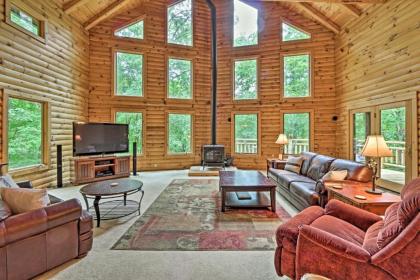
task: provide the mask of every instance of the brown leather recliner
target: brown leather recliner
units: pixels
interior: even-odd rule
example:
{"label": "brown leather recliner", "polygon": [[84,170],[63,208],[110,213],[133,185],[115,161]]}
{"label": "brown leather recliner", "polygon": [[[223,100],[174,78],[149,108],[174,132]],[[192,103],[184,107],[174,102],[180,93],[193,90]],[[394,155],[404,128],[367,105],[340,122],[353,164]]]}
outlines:
{"label": "brown leather recliner", "polygon": [[92,217],[89,213],[83,210],[78,199],[72,199],[55,203],[43,208],[20,214],[12,215],[10,208],[5,202],[0,200],[0,279],[28,279],[45,272],[72,259],[84,257],[92,247],[93,237],[92,228],[93,224]]}

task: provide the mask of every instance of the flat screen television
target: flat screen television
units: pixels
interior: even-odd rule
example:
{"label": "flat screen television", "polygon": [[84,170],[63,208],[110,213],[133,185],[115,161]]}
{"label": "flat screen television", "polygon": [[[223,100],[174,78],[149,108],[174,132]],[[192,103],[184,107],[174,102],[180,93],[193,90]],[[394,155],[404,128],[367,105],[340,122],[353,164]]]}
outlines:
{"label": "flat screen television", "polygon": [[129,151],[128,124],[95,123],[81,123],[73,122],[73,156],[99,155],[100,154],[125,153]]}

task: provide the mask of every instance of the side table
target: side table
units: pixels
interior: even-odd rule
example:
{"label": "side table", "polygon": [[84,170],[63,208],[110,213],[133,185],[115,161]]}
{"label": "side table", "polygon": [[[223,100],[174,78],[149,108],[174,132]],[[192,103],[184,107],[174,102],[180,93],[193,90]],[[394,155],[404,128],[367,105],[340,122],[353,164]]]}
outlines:
{"label": "side table", "polygon": [[266,161],[266,173],[268,177],[268,171],[270,168],[283,169],[286,164],[287,160],[276,158],[267,158]]}

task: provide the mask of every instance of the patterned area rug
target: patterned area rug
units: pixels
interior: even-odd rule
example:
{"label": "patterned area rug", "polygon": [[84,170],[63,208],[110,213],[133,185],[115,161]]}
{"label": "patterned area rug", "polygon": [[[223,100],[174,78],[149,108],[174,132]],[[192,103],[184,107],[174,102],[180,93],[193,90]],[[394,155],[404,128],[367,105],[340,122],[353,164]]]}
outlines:
{"label": "patterned area rug", "polygon": [[149,208],[131,227],[112,248],[116,250],[160,250],[164,251],[169,250],[191,251],[208,250],[273,250],[275,246],[275,231],[278,226],[291,217],[279,204],[276,213],[263,209],[236,209],[228,210],[224,213],[220,211],[220,194],[218,190],[218,179],[177,179],[172,182],[160,195]]}

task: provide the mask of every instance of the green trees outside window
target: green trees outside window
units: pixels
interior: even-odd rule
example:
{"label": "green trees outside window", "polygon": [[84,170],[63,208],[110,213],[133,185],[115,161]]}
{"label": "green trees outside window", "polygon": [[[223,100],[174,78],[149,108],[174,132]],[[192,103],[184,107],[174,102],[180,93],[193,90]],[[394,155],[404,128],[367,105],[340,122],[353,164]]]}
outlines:
{"label": "green trees outside window", "polygon": [[168,98],[185,99],[192,99],[192,63],[190,60],[174,59],[169,59],[168,64]]}
{"label": "green trees outside window", "polygon": [[371,117],[370,112],[359,112],[353,114],[353,152],[354,160],[358,162],[365,162],[365,157],[361,155],[362,150],[365,143],[368,135],[370,135],[371,128],[370,127]]}
{"label": "green trees outside window", "polygon": [[143,96],[143,55],[139,54],[120,52],[116,52],[115,65],[116,69],[115,94],[125,96]]}
{"label": "green trees outside window", "polygon": [[233,42],[233,46],[236,47],[254,45],[258,45],[258,10],[250,5],[246,4],[239,0],[234,0],[234,11]]}
{"label": "green trees outside window", "polygon": [[258,154],[258,114],[234,114],[234,135],[235,149],[235,153],[240,154]]}
{"label": "green trees outside window", "polygon": [[285,154],[299,154],[304,151],[308,151],[310,146],[310,113],[286,113],[283,115],[284,127],[284,133],[287,135],[289,143],[285,146]]}
{"label": "green trees outside window", "polygon": [[10,21],[14,23],[37,36],[41,36],[41,25],[40,21],[34,18],[28,14],[21,10],[16,7],[12,6],[10,10]]}
{"label": "green trees outside window", "polygon": [[116,112],[115,119],[115,123],[122,124],[129,124],[129,151],[131,155],[133,151],[133,143],[136,142],[137,144],[137,154],[142,154],[143,148],[143,140],[142,142],[143,134],[143,114],[139,112]]}
{"label": "green trees outside window", "polygon": [[192,114],[183,114],[170,113],[168,116],[168,154],[186,154],[192,152]]}
{"label": "green trees outside window", "polygon": [[253,99],[257,99],[258,95],[258,85],[257,62],[256,58],[251,60],[245,60],[235,61],[234,69],[235,79],[234,99],[236,100]]}
{"label": "green trees outside window", "polygon": [[144,39],[144,22],[145,21],[141,20],[136,22],[122,28],[116,31],[115,31],[114,35],[118,37],[129,38],[140,39]]}
{"label": "green trees outside window", "polygon": [[192,0],[183,0],[172,5],[168,7],[167,16],[167,39],[168,43],[183,45],[188,46],[193,46],[193,27],[192,4]]}
{"label": "green trees outside window", "polygon": [[310,37],[312,36],[308,33],[300,30],[292,25],[282,22],[282,40],[286,42],[287,41],[303,40],[312,38]]}
{"label": "green trees outside window", "polygon": [[43,110],[43,104],[36,102],[15,98],[8,98],[8,117],[7,122],[8,128],[7,132],[8,146],[8,157],[9,169],[15,169],[38,165],[43,163]]}
{"label": "green trees outside window", "polygon": [[284,56],[284,97],[305,97],[310,96],[310,54],[304,54],[302,55],[296,55]]}

